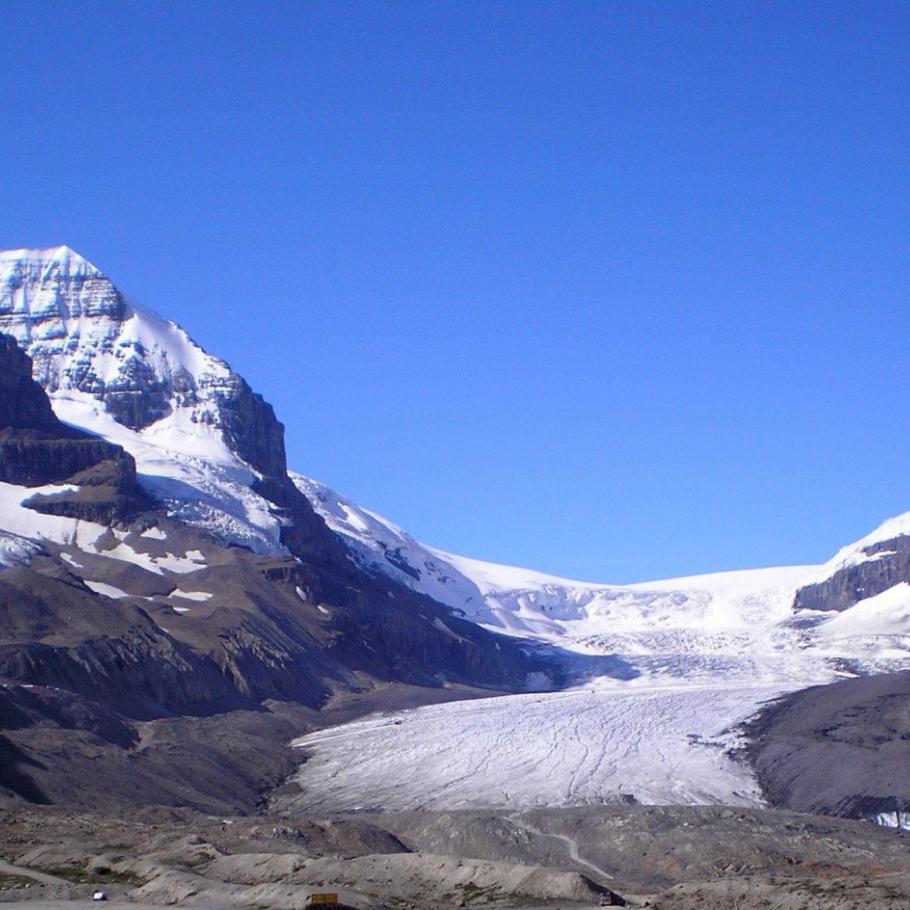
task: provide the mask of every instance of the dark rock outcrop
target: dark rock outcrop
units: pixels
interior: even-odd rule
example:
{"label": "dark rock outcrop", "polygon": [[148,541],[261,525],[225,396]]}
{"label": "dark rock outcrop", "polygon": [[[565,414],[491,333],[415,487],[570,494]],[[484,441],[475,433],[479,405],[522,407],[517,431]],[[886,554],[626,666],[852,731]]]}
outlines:
{"label": "dark rock outcrop", "polygon": [[771,704],[746,727],[750,742],[747,752],[765,796],[771,805],[807,812],[870,819],[882,812],[910,811],[910,672],[846,680],[793,693]]}
{"label": "dark rock outcrop", "polygon": [[32,361],[20,348],[12,336],[0,334],[0,426],[21,429],[32,429],[60,435],[62,425],[54,413],[48,397],[41,387],[32,377]]}
{"label": "dark rock outcrop", "polygon": [[116,450],[109,457],[90,465],[66,478],[66,483],[77,486],[78,490],[66,490],[59,493],[36,494],[24,502],[28,507],[40,512],[67,517],[90,520],[103,525],[108,525],[152,507],[153,503],[142,490],[137,479],[135,464],[131,456],[118,447],[112,447]]}
{"label": "dark rock outcrop", "polygon": [[276,507],[274,512],[282,518],[281,541],[295,557],[340,566],[347,562],[347,551],[289,477],[286,455],[284,426],[278,419],[272,406],[259,394],[254,392],[240,376],[231,373],[230,381],[214,392],[223,434],[227,445],[260,475],[252,484],[252,488]]}
{"label": "dark rock outcrop", "polygon": [[863,549],[863,553],[870,558],[860,563],[843,568],[821,583],[806,586],[798,590],[795,596],[794,609],[805,610],[843,611],[864,599],[881,593],[901,582],[910,582],[910,536],[900,536],[895,538],[877,542]]}
{"label": "dark rock outcrop", "polygon": [[119,447],[111,445],[100,439],[76,432],[70,433],[68,428],[61,426],[60,432],[4,427],[0,428],[0,481],[28,487],[64,483],[73,476],[104,462],[126,462],[129,458]]}
{"label": "dark rock outcrop", "polygon": [[103,397],[106,408],[117,421],[130,429],[141,430],[171,413],[170,390],[166,383],[162,382],[148,364],[140,360],[132,360],[116,380],[104,384]]}
{"label": "dark rock outcrop", "polygon": [[0,335],[0,481],[23,486],[40,486],[58,484],[79,487],[49,494],[37,494],[28,501],[28,506],[42,512],[108,523],[149,507],[151,503],[138,486],[134,459],[120,447],[62,423],[54,413],[46,393],[32,378],[32,362],[11,336]]}

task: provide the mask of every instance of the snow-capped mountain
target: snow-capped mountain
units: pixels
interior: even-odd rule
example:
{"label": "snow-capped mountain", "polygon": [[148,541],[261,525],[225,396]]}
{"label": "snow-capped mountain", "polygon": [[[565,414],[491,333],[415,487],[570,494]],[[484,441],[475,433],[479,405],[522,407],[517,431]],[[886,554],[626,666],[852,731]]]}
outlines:
{"label": "snow-capped mountain", "polygon": [[[437,686],[450,679],[519,688],[541,677],[538,660],[387,577],[363,571],[290,480],[286,469],[283,429],[269,405],[223,362],[207,354],[175,325],[129,304],[97,268],[65,247],[4,253],[0,302],[0,564],[13,567],[0,575],[0,613],[7,609],[6,628],[20,629],[10,642],[0,633],[0,678],[39,686],[61,678],[77,679],[80,694],[99,687],[69,664],[96,660],[100,679],[133,672],[137,660],[148,686],[112,682],[113,689],[133,691],[144,712],[236,704],[283,693],[301,701],[319,702],[332,688],[360,685],[351,674]],[[46,574],[65,579],[65,594],[31,597],[31,590],[44,591]],[[116,643],[106,620],[126,626],[142,643]],[[74,609],[92,614],[93,622],[72,627],[91,637],[85,641],[67,628]],[[72,608],[71,596],[91,605]],[[405,640],[419,653],[406,654]],[[45,615],[31,612],[37,601]]]}
{"label": "snow-capped mountain", "polygon": [[97,267],[66,246],[42,250],[15,250],[0,252],[0,330],[15,337],[34,362],[34,377],[56,401],[87,405],[98,404],[120,424],[138,433],[154,425],[153,440],[168,435],[167,444],[184,454],[201,455],[211,460],[226,459],[225,449],[241,452],[246,431],[238,425],[238,400],[244,393],[245,382],[223,361],[205,352],[178,326],[124,299],[123,295]]}
{"label": "snow-capped mountain", "polygon": [[[407,808],[417,799],[442,807],[484,804],[490,780],[508,806],[621,799],[757,802],[756,781],[727,750],[738,742],[733,728],[769,698],[837,677],[910,667],[910,519],[902,515],[821,565],[763,569],[623,585],[582,582],[455,555],[419,542],[399,526],[306,477],[287,472],[282,428],[269,405],[222,361],[206,352],[179,327],[128,301],[99,269],[66,247],[0,252],[0,332],[13,336],[32,359],[33,374],[54,408],[20,376],[41,426],[8,413],[0,468],[0,565],[0,606],[19,637],[0,646],[0,678],[55,688],[57,679],[78,678],[81,695],[118,688],[136,696],[122,710],[189,711],[283,697],[317,705],[335,685],[359,686],[364,678],[441,686],[451,680],[506,688],[543,690],[585,680],[585,689],[537,696],[532,711],[522,697],[426,709],[416,720],[380,718],[301,741],[315,756],[307,765],[310,806],[357,808],[371,794],[385,793],[386,805]],[[46,477],[16,474],[39,450]],[[3,341],[0,351],[17,370],[23,354]],[[95,651],[114,621],[123,633]],[[339,766],[357,777],[337,790]],[[438,730],[458,729],[457,741],[440,742]],[[116,683],[123,666],[140,685]],[[0,405],[16,397],[0,383]],[[22,620],[22,603],[42,609]],[[91,617],[71,631],[71,616]],[[53,603],[55,626],[41,610]],[[476,787],[450,787],[473,777]],[[663,764],[673,772],[655,781]]]}
{"label": "snow-capped mountain", "polygon": [[795,605],[798,610],[827,612],[848,610],[863,601],[890,593],[893,597],[898,586],[910,580],[910,512],[889,519],[869,534],[842,549],[815,573],[805,581],[796,598]]}
{"label": "snow-capped mountain", "polygon": [[[276,481],[287,477],[282,430],[271,409],[225,362],[207,353],[178,326],[127,300],[101,270],[66,246],[40,250],[14,250],[0,253],[0,331],[13,335],[33,359],[35,377],[50,396],[55,412],[65,421],[122,446],[135,458],[140,482],[176,518],[262,553],[286,554],[286,490],[275,496]],[[910,578],[910,520],[894,519],[823,566],[757,570],[622,586],[581,582],[458,556],[421,543],[393,523],[304,476],[292,474],[293,483],[325,523],[343,541],[355,562],[446,605],[469,620],[501,633],[553,643],[581,652],[655,656],[705,654],[755,658],[756,653],[813,650],[872,661],[901,659],[910,643],[910,622],[889,621],[887,641],[863,642],[853,654],[840,625],[818,611],[857,605],[865,595],[888,593],[889,614],[902,609],[902,584]],[[868,582],[870,565],[876,570],[876,582],[865,587],[854,580],[859,571]]]}
{"label": "snow-capped mountain", "polygon": [[86,429],[122,446],[135,457],[144,488],[169,507],[173,516],[218,533],[226,540],[266,553],[285,552],[274,494],[263,481],[283,477],[286,470],[282,427],[267,404],[225,362],[205,352],[178,326],[128,301],[96,266],[65,246],[0,252],[0,331],[14,336],[34,362],[34,376],[51,398],[57,415],[69,424]]}

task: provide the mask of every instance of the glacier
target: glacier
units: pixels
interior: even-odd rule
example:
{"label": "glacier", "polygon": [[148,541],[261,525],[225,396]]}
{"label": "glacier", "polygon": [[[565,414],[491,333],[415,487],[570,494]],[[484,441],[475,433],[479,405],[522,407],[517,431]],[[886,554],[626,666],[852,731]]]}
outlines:
{"label": "glacier", "polygon": [[[292,482],[346,546],[350,560],[432,597],[463,618],[534,648],[554,648],[586,665],[584,658],[615,656],[631,668],[625,679],[579,678],[576,689],[444,704],[398,715],[379,716],[304,737],[297,743],[309,756],[300,779],[303,803],[314,808],[527,806],[619,801],[756,803],[761,800],[748,768],[737,758],[738,727],[765,702],[783,693],[843,676],[910,668],[910,586],[904,580],[837,613],[794,609],[797,590],[884,555],[873,545],[910,534],[910,512],[888,522],[823,565],[760,569],[620,585],[578,581],[464,557],[422,543],[390,521],[303,474],[291,474]],[[126,299],[101,270],[66,246],[0,252],[0,332],[12,334],[33,359],[35,374],[62,420],[120,445],[135,457],[140,483],[177,519],[259,553],[288,555],[281,541],[282,517],[256,487],[266,470],[243,436],[243,408],[252,392],[228,364],[208,353],[175,324]],[[0,487],[0,565],[26,561],[45,540],[69,545],[68,560],[94,551],[103,526],[34,512],[21,504],[37,490],[3,483]],[[152,558],[121,543],[105,547],[104,555],[188,574],[202,566],[191,554]],[[203,598],[189,583],[177,594],[190,604]],[[101,592],[117,598],[130,593],[118,589]]]}

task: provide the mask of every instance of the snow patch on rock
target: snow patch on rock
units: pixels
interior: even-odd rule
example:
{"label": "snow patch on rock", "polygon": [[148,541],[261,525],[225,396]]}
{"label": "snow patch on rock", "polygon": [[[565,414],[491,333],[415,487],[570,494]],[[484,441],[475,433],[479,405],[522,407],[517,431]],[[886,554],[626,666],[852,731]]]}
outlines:
{"label": "snow patch on rock", "polygon": [[128,593],[117,587],[106,583],[88,580],[84,583],[94,592],[110,598],[119,599],[129,597]]}

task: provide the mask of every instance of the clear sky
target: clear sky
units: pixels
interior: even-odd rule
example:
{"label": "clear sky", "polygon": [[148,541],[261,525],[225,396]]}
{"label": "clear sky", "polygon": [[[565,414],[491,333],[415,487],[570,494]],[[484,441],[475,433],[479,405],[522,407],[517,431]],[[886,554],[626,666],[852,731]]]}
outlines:
{"label": "clear sky", "polygon": [[594,580],[623,581],[741,567],[820,561],[891,515],[910,509],[907,349],[910,337],[910,4],[902,2],[333,2],[65,2],[6,0],[0,6],[2,141],[0,145],[0,247],[69,244],[104,269],[126,293],[181,324],[207,349],[225,358],[272,402],[286,425],[290,464],[401,524],[425,542],[468,555]]}

